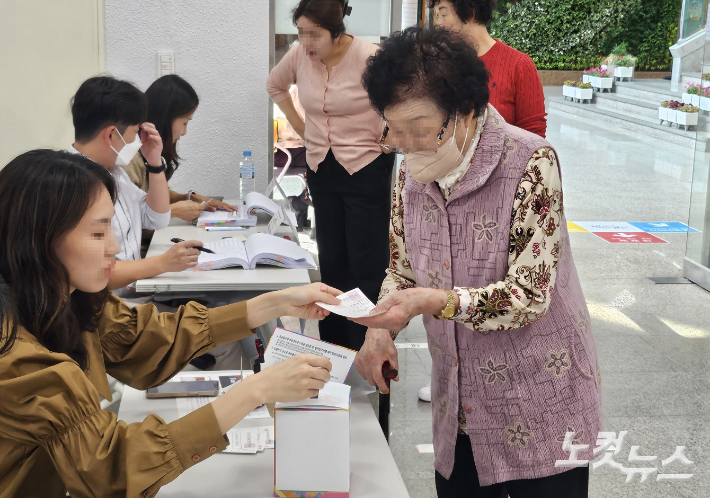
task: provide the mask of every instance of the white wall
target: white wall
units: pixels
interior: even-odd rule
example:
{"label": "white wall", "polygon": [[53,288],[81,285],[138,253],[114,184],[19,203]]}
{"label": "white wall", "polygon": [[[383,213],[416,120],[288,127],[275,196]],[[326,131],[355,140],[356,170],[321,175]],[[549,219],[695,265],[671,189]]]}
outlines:
{"label": "white wall", "polygon": [[[352,8],[352,15],[345,18],[345,23],[348,33],[355,35],[373,43],[379,43],[381,36],[388,36],[390,32],[391,0],[350,0],[349,4]],[[276,0],[275,7],[275,34],[297,34],[297,29],[292,22],[292,11],[298,4],[300,0]]]}
{"label": "white wall", "polygon": [[184,161],[169,184],[175,191],[182,192],[192,189],[207,195],[220,195],[233,198],[237,195],[239,158],[243,150],[252,150],[256,166],[257,190],[263,191],[267,184],[267,158],[272,146],[268,136],[268,95],[265,89],[269,59],[269,0],[252,1],[233,0],[112,0],[105,3],[106,71],[117,77],[131,81],[144,91],[157,77],[157,50],[168,49],[175,51],[175,73],[183,77],[196,89],[201,102],[185,137],[180,140],[178,150]]}
{"label": "white wall", "polygon": [[0,169],[14,157],[28,150],[43,147],[66,149],[73,141],[74,136],[70,110],[70,99],[83,80],[100,72],[103,62],[102,54],[103,0],[98,0],[0,0],[0,118]]}

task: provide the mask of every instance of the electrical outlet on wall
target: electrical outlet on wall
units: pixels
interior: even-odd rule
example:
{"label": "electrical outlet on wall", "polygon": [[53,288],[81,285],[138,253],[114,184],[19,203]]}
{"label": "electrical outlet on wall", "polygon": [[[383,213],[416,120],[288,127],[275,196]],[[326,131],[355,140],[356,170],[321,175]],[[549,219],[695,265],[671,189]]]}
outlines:
{"label": "electrical outlet on wall", "polygon": [[175,70],[174,59],[174,50],[158,50],[158,77],[161,77],[165,75],[174,74]]}

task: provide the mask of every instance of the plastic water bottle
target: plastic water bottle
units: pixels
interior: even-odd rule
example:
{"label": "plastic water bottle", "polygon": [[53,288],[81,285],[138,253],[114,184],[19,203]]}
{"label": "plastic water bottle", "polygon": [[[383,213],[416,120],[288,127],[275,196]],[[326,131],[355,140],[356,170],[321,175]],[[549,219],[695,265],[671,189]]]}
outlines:
{"label": "plastic water bottle", "polygon": [[244,151],[239,164],[239,188],[240,200],[244,205],[246,195],[255,190],[255,166],[251,156],[252,155],[251,151]]}

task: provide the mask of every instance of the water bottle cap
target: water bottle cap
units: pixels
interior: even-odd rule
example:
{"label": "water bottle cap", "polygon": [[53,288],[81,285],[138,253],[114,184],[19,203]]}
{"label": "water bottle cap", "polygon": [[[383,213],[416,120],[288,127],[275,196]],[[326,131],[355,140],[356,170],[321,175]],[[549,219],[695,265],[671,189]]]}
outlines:
{"label": "water bottle cap", "polygon": [[244,156],[249,157],[253,154],[252,153],[251,151],[244,151],[243,154]]}

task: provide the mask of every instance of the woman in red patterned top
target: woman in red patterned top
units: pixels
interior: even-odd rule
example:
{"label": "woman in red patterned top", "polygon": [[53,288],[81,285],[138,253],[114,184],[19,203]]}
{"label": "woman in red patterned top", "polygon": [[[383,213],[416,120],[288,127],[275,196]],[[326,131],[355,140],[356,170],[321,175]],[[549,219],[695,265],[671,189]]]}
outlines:
{"label": "woman in red patterned top", "polygon": [[466,36],[477,51],[479,57],[490,73],[489,85],[490,95],[490,102],[508,123],[536,134],[544,138],[546,133],[546,117],[543,89],[534,63],[529,56],[491,37],[488,32],[487,26],[496,7],[496,0],[428,0],[428,6],[436,11],[437,24],[445,29],[459,32]]}

